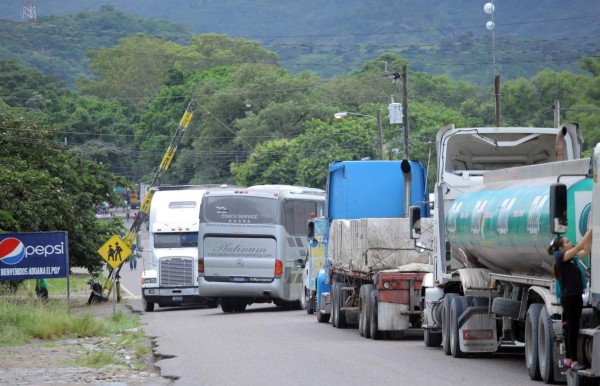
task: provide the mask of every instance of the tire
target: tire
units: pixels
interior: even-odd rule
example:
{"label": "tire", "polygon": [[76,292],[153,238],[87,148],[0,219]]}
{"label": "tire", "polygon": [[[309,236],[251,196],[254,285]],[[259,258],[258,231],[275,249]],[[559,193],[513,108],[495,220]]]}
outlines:
{"label": "tire", "polygon": [[308,292],[310,293],[307,300],[306,310],[307,314],[311,315],[314,314],[316,305],[316,297],[314,292],[310,291]]}
{"label": "tire", "polygon": [[451,304],[453,299],[459,295],[455,293],[447,293],[444,297],[443,303],[442,318],[442,342],[443,352],[447,355],[451,355],[450,344],[449,322],[450,310]]}
{"label": "tire", "polygon": [[434,332],[430,330],[425,330],[424,333],[424,342],[426,347],[438,347],[441,345],[442,341],[442,333],[440,332]]}
{"label": "tire", "polygon": [[359,335],[365,337],[365,328],[367,316],[366,307],[367,309],[366,286],[364,285],[360,287],[359,294],[359,321],[358,325]]}
{"label": "tire", "polygon": [[230,313],[234,312],[234,302],[229,299],[225,298],[221,298],[220,302],[222,311],[225,313]]}
{"label": "tire", "polygon": [[554,382],[553,341],[553,333],[552,322],[544,305],[542,308],[539,316],[538,331],[538,354],[540,373],[542,379],[545,383],[549,384]]}
{"label": "tire", "polygon": [[371,314],[373,309],[371,293],[376,290],[375,284],[369,284],[363,287],[366,287],[365,291],[365,316],[364,320],[365,324],[364,331],[364,338],[371,338]]}
{"label": "tire", "polygon": [[300,309],[303,310],[307,309],[308,301],[308,289],[303,286],[302,285],[301,295],[299,300],[300,304]]}
{"label": "tire", "polygon": [[247,305],[248,304],[240,302],[235,302],[233,305],[233,311],[237,313],[245,312]]}
{"label": "tire", "polygon": [[338,315],[337,316],[337,323],[336,327],[339,328],[346,328],[347,326],[345,314],[341,309],[343,306],[345,302],[344,292],[342,289],[343,283],[339,282],[337,282],[333,285],[337,287],[337,288],[336,292],[338,296],[337,297],[338,301],[337,306]]}
{"label": "tire", "polygon": [[463,296],[458,296],[453,299],[451,306],[450,315],[449,325],[450,323],[450,343],[450,347],[451,355],[455,358],[460,358],[464,356],[464,354],[460,348],[460,330],[458,324],[458,320],[468,306],[468,300]]}
{"label": "tire", "polygon": [[492,302],[492,313],[503,316],[507,316],[514,319],[518,319],[520,311],[520,302],[515,300],[508,299],[502,298],[494,298]]}
{"label": "tire", "polygon": [[317,310],[316,315],[317,317],[317,321],[320,323],[328,323],[330,320],[331,315],[329,314],[322,313],[320,310]]}
{"label": "tire", "polygon": [[330,289],[331,293],[331,325],[335,328],[337,328],[339,315],[339,297],[340,295],[338,291],[337,282],[335,282],[331,285]]}
{"label": "tire", "polygon": [[149,302],[144,299],[143,300],[143,304],[145,313],[146,312],[153,312],[154,310],[154,304],[153,302]]}
{"label": "tire", "polygon": [[378,330],[377,313],[377,290],[373,289],[369,295],[369,304],[370,308],[369,317],[369,325],[370,335],[371,339],[376,340],[381,340],[383,335],[382,332]]}
{"label": "tire", "polygon": [[212,299],[207,302],[207,306],[209,309],[213,309],[218,307],[219,305],[219,300],[217,299]]}
{"label": "tire", "polygon": [[526,316],[525,327],[525,357],[526,367],[531,380],[541,380],[538,353],[538,329],[540,314],[543,304],[535,303],[529,306]]}

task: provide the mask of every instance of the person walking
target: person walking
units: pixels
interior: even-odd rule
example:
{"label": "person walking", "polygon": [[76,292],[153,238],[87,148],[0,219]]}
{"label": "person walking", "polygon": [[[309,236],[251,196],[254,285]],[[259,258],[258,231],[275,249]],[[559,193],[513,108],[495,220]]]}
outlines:
{"label": "person walking", "polygon": [[130,270],[137,270],[137,257],[138,249],[136,244],[134,243],[131,248],[132,252],[131,256],[129,260]]}
{"label": "person walking", "polygon": [[587,280],[584,273],[581,270],[578,253],[581,253],[581,257],[586,256],[590,253],[591,237],[591,229],[586,232],[582,239],[574,246],[568,238],[564,236],[554,239],[551,244],[547,252],[555,258],[555,276],[557,276],[560,289],[560,303],[563,309],[563,321],[566,322],[565,339],[566,352],[565,352],[564,366],[575,370],[580,370],[586,367],[577,362],[577,345],[578,333],[583,305],[582,294],[587,285]]}

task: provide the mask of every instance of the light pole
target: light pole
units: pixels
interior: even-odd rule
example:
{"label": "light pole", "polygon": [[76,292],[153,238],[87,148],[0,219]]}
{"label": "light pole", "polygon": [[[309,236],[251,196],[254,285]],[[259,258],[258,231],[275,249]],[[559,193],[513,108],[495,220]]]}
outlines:
{"label": "light pole", "polygon": [[491,16],[491,20],[486,23],[486,29],[492,32],[492,48],[493,68],[493,73],[494,77],[497,73],[496,71],[495,48],[495,28],[494,15],[495,7],[492,0],[484,5],[484,12]]}
{"label": "light pole", "polygon": [[376,119],[377,123],[378,135],[378,147],[380,155],[380,159],[383,160],[384,158],[383,146],[382,133],[382,126],[381,115],[380,111],[377,111],[377,117],[370,115],[351,112],[339,112],[334,114],[335,119],[340,119],[346,117],[350,115],[372,118]]}

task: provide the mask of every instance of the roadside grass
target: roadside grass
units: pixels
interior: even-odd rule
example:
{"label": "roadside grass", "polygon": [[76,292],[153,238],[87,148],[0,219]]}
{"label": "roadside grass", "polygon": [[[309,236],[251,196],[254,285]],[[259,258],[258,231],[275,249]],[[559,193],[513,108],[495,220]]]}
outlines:
{"label": "roadside grass", "polygon": [[[90,289],[86,282],[93,276],[88,273],[73,273],[69,275],[69,288],[71,295],[89,293]],[[18,286],[16,292],[7,285],[0,286],[0,295],[11,295],[32,296],[36,296],[35,288],[36,284],[36,280],[23,280]],[[47,279],[48,287],[49,297],[56,296],[67,296],[67,278],[55,278],[53,279]],[[104,284],[104,279],[103,275],[99,275],[97,280],[102,284]]]}

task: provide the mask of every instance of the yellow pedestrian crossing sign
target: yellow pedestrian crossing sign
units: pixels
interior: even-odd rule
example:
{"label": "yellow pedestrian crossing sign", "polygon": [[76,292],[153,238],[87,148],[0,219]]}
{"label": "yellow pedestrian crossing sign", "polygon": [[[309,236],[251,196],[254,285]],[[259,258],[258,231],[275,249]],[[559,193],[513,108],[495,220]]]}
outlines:
{"label": "yellow pedestrian crossing sign", "polygon": [[132,252],[128,245],[117,235],[113,235],[102,247],[98,249],[98,252],[107,263],[114,269],[121,265],[132,253]]}

